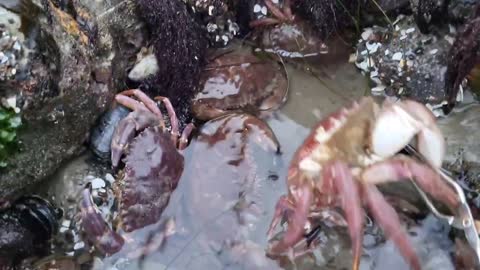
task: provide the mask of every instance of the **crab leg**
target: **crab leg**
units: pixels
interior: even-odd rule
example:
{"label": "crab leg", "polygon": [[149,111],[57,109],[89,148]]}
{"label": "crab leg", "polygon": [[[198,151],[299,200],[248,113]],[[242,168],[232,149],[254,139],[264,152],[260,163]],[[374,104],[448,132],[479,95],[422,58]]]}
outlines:
{"label": "crab leg", "polygon": [[195,127],[193,123],[189,123],[184,129],[180,138],[178,148],[181,150],[185,149],[188,143],[188,139],[192,132]]}
{"label": "crab leg", "polygon": [[140,101],[153,113],[161,119],[163,119],[162,113],[161,112],[154,101],[144,93],[141,91],[137,89],[130,89],[120,92],[116,97],[116,101],[127,107],[131,108],[133,111],[133,108],[132,108],[127,105],[120,102],[119,99],[122,100],[126,100],[124,96],[134,96]]}
{"label": "crab leg", "polygon": [[271,13],[279,20],[283,22],[289,21],[289,19],[274,3],[270,0],[264,0],[265,5],[266,5]]}
{"label": "crab leg", "polygon": [[153,98],[162,102],[167,110],[169,116],[171,128],[172,138],[175,145],[177,145],[177,139],[180,134],[179,131],[179,126],[177,117],[174,109],[169,99],[165,97],[159,96]]}
{"label": "crab leg", "polygon": [[293,21],[293,16],[291,8],[291,0],[284,0],[283,5],[283,14],[290,20],[288,21]]}
{"label": "crab leg", "polygon": [[[279,241],[273,244],[270,250],[271,253],[276,254],[280,254],[288,250],[301,240],[304,235],[304,227],[307,222],[309,212],[309,208],[313,198],[312,191],[308,185],[304,185],[296,190],[296,197],[298,198],[292,211],[287,213],[288,219],[288,228],[283,238]],[[286,201],[281,201],[277,206],[275,213],[274,222],[270,225],[273,226],[277,224],[288,209],[287,205],[285,205]],[[270,232],[273,227],[272,226],[269,231]]]}
{"label": "crab leg", "polygon": [[100,250],[104,253],[112,254],[118,252],[122,247],[124,243],[124,239],[110,228],[106,223],[100,214],[94,203],[92,199],[89,185],[83,190],[82,194],[81,207],[80,205],[81,213],[82,227],[85,232],[88,239]]}
{"label": "crab leg", "polygon": [[327,192],[339,195],[339,202],[343,211],[344,211],[352,244],[353,256],[353,270],[359,270],[360,258],[362,250],[363,234],[363,226],[365,217],[360,197],[358,184],[351,173],[350,168],[343,161],[334,161],[323,168],[323,186],[321,190]]}
{"label": "crab leg", "polygon": [[413,248],[408,239],[408,236],[402,227],[398,216],[394,209],[385,199],[375,185],[369,184],[362,185],[363,195],[374,218],[378,223],[380,227],[384,230],[385,235],[391,239],[400,250],[404,258],[408,258],[408,263],[416,270],[420,270],[421,268],[420,262]]}
{"label": "crab leg", "polygon": [[399,156],[399,157],[374,164],[363,171],[362,179],[365,183],[372,184],[376,184],[395,181],[412,179],[426,192],[435,198],[446,204],[452,212],[455,212],[460,203],[457,195],[437,173],[429,167],[405,156]]}
{"label": "crab leg", "polygon": [[277,19],[271,18],[262,18],[250,22],[249,25],[252,29],[253,28],[261,26],[266,26],[279,24],[281,22]]}

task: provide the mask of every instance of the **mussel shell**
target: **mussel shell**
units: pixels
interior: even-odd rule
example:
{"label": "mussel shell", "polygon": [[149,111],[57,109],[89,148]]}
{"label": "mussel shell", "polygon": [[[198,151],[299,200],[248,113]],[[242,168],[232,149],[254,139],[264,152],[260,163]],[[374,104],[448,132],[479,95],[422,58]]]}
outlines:
{"label": "mussel shell", "polygon": [[46,255],[49,249],[49,241],[59,228],[59,219],[62,217],[63,213],[46,200],[38,196],[25,196],[14,202],[11,207],[0,212],[0,268],[5,267],[13,266],[17,264],[26,257]]}
{"label": "mussel shell", "polygon": [[94,153],[100,160],[107,161],[110,159],[111,143],[114,132],[119,122],[128,115],[131,111],[127,107],[117,104],[104,114],[100,119],[98,123],[93,130],[91,134],[90,141],[90,148]]}
{"label": "mussel shell", "polygon": [[59,221],[63,214],[61,210],[55,207],[48,201],[38,196],[32,196],[34,195],[20,198],[15,203],[13,207],[20,217],[21,218],[21,222],[24,226],[37,234],[42,238],[48,239],[58,231],[59,227]]}

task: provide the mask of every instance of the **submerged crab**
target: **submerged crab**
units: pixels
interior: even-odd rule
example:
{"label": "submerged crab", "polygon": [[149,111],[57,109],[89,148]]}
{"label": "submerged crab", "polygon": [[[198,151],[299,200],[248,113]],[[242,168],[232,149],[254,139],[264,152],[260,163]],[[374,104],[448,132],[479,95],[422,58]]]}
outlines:
{"label": "submerged crab", "polygon": [[195,116],[201,120],[209,120],[229,113],[246,111],[256,114],[263,111],[270,111],[279,107],[285,100],[288,88],[288,81],[286,72],[282,66],[272,61],[268,61],[262,60],[249,52],[235,52],[224,54],[214,59],[207,67],[201,77],[201,84],[202,88],[195,98],[192,105],[192,110]]}
{"label": "submerged crab", "polygon": [[268,16],[260,12],[256,19],[250,22],[250,27],[257,29],[254,34],[259,44],[265,51],[275,53],[288,58],[300,58],[314,56],[328,53],[328,48],[324,42],[319,38],[318,32],[314,29],[310,23],[292,14],[291,5],[291,0],[284,0],[283,3],[276,4],[271,0],[264,0],[267,9],[272,16]]}
{"label": "submerged crab", "polygon": [[364,216],[362,205],[366,205],[372,215],[386,234],[398,247],[400,251],[414,269],[420,269],[420,262],[408,240],[408,236],[402,229],[398,216],[377,188],[376,184],[404,179],[412,179],[423,189],[454,211],[458,205],[457,196],[429,166],[422,164],[406,156],[395,155],[416,136],[418,149],[427,159],[431,166],[441,166],[445,148],[443,135],[435,124],[435,119],[431,112],[423,105],[409,99],[398,103],[385,102],[381,107],[371,98],[364,98],[357,102],[332,114],[317,125],[294,156],[288,171],[288,195],[281,197],[276,206],[275,214],[269,229],[269,236],[284,217],[287,221],[288,229],[281,240],[272,243],[268,253],[278,255],[290,250],[303,238],[306,227],[315,217],[319,217],[323,210],[329,210],[333,207],[339,207],[343,209],[353,248],[353,269],[358,269],[362,245]]}
{"label": "submerged crab", "polygon": [[[119,210],[119,227],[126,232],[130,232],[158,221],[169,200],[171,194],[176,187],[184,168],[184,159],[177,149],[177,143],[179,149],[185,148],[189,134],[193,127],[192,123],[184,129],[179,141],[178,121],[168,98],[158,97],[154,99],[162,101],[166,108],[170,117],[171,133],[166,130],[162,114],[155,102],[142,92],[138,90],[128,90],[116,95],[116,102],[133,110],[128,116],[120,121],[112,140],[112,150],[111,157],[113,167],[118,167],[121,158],[126,150],[128,152],[125,159],[125,168],[121,179],[118,184]],[[110,229],[93,203],[89,187],[84,190],[81,208],[82,225],[87,236],[101,252],[112,254],[118,252],[123,245],[124,240],[119,234]],[[130,96],[136,97],[140,102]]]}

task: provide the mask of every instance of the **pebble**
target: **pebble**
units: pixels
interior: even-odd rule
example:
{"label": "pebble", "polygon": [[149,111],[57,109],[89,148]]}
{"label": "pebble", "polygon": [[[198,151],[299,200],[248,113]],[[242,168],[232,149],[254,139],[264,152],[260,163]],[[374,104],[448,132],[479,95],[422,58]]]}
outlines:
{"label": "pebble", "polygon": [[261,13],[266,16],[268,11],[266,6],[263,6],[261,10]]}
{"label": "pebble", "polygon": [[64,220],[62,223],[62,227],[66,227],[69,228],[71,224],[71,221],[69,220]]}
{"label": "pebble", "polygon": [[133,81],[137,81],[137,82],[147,78],[148,76],[153,75],[157,73],[159,69],[158,65],[157,60],[154,54],[149,54],[139,61],[128,74],[128,78],[132,80]]}
{"label": "pebble", "polygon": [[115,179],[112,174],[108,173],[105,175],[105,180],[109,182],[111,184],[113,184],[115,181]]}
{"label": "pebble", "polygon": [[399,61],[402,59],[403,55],[403,53],[401,52],[396,52],[394,55],[393,53],[392,60]]}
{"label": "pebble", "polygon": [[103,179],[99,178],[96,178],[91,181],[92,189],[99,189],[105,187],[105,181]]}
{"label": "pebble", "polygon": [[366,39],[367,41],[372,34],[373,34],[373,30],[371,28],[367,28],[361,35],[362,39],[366,41]]}
{"label": "pebble", "polygon": [[373,42],[371,43],[367,42],[366,45],[366,47],[369,52],[369,53],[373,53],[377,52],[378,49],[381,45],[381,43]]}
{"label": "pebble", "polygon": [[74,248],[74,250],[78,250],[84,248],[85,246],[84,242],[82,241],[75,243]]}

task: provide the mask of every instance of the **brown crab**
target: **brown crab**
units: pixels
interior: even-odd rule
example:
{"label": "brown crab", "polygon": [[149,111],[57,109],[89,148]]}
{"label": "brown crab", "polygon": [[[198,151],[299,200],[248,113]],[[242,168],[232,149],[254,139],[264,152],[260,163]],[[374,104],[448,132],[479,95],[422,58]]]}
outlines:
{"label": "brown crab", "polygon": [[[186,148],[189,135],[193,128],[192,124],[187,125],[180,137],[178,129],[178,121],[172,106],[168,99],[164,97],[158,97],[154,99],[163,102],[169,115],[171,128],[169,133],[165,127],[163,116],[156,103],[140,90],[133,89],[122,92],[116,96],[116,102],[133,110],[130,114],[119,122],[112,140],[112,151],[111,156],[113,168],[117,168],[126,151],[124,174],[118,182],[119,212],[119,228],[128,233],[143,227],[157,222],[168,202],[171,194],[176,187],[184,168],[184,157],[177,151]],[[109,227],[96,208],[91,196],[90,189],[88,186],[84,191],[81,207],[82,226],[86,235],[96,247],[104,253],[113,254],[120,250],[124,242],[123,237]]]}
{"label": "brown crab", "polygon": [[286,73],[282,66],[272,61],[262,60],[249,52],[233,51],[219,56],[209,63],[202,75],[200,80],[201,90],[196,96],[193,101],[192,110],[196,118],[203,120],[209,120],[230,113],[247,111],[253,114],[273,110],[279,107],[285,100],[288,88],[288,81]]}
{"label": "brown crab", "polygon": [[263,0],[265,4],[272,16],[267,16],[258,18],[250,22],[250,27],[258,30],[254,32],[254,37],[265,51],[275,53],[288,58],[300,58],[314,56],[328,53],[328,47],[319,37],[318,32],[314,29],[310,23],[292,14],[291,5],[291,0],[285,0],[281,6],[277,5],[270,0]]}
{"label": "brown crab", "polygon": [[[377,188],[377,184],[405,179],[412,179],[423,189],[435,198],[444,203],[453,211],[457,210],[458,200],[456,195],[432,168],[441,166],[445,150],[444,139],[439,129],[435,124],[435,119],[431,111],[422,104],[409,100],[393,103],[387,101],[380,107],[371,97],[365,97],[349,106],[331,114],[316,126],[295,154],[289,168],[287,181],[288,195],[282,196],[277,203],[274,216],[269,231],[270,236],[283,217],[287,219],[288,229],[279,241],[274,241],[269,249],[269,254],[278,255],[291,250],[303,238],[306,226],[325,210],[330,210],[334,207],[342,207],[345,219],[352,242],[353,252],[353,269],[358,269],[362,246],[364,215],[362,205],[366,205],[369,211],[388,237],[397,245],[400,251],[414,269],[420,269],[420,262],[408,240],[408,236],[402,229],[398,216],[393,208],[385,199]],[[416,136],[418,149],[427,159],[430,165],[422,164],[406,156],[396,154]]]}

